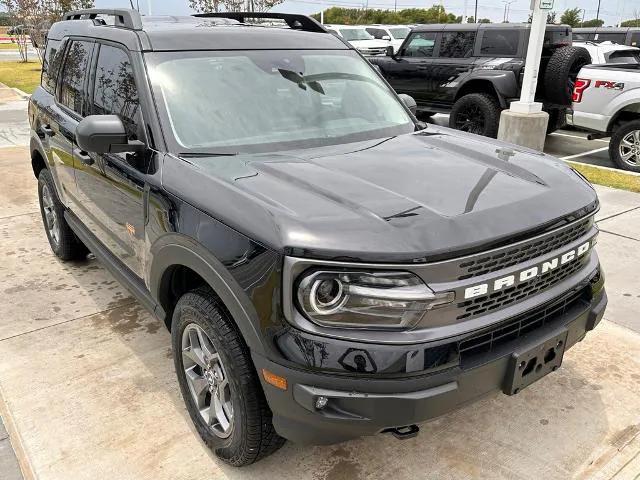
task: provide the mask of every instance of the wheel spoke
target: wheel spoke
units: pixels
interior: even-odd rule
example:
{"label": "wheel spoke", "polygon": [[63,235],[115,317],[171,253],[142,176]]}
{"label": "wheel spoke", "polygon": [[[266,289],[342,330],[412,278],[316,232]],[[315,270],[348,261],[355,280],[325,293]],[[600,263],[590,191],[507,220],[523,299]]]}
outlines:
{"label": "wheel spoke", "polygon": [[210,411],[211,411],[209,421],[210,421],[210,425],[214,425],[214,418],[219,425],[221,430],[225,432],[229,430],[231,423],[229,418],[224,410],[220,395],[218,390],[212,397],[212,403]]}
{"label": "wheel spoke", "polygon": [[195,401],[199,409],[205,407],[206,394],[209,386],[207,381],[202,376],[195,372],[193,368],[186,370],[186,377],[193,395]]}
{"label": "wheel spoke", "polygon": [[199,339],[199,333],[194,329],[190,329],[188,333],[189,341],[189,345],[183,349],[183,355],[202,368],[206,368],[207,364],[202,351]]}

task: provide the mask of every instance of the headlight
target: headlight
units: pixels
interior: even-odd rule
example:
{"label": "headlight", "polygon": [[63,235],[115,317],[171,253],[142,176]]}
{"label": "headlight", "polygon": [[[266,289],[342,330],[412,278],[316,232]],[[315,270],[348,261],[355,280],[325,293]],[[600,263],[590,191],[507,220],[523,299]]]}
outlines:
{"label": "headlight", "polygon": [[303,276],[298,285],[297,297],[299,309],[312,321],[323,326],[357,328],[409,328],[415,326],[430,309],[452,302],[454,298],[454,292],[436,294],[415,275],[407,272],[313,271]]}

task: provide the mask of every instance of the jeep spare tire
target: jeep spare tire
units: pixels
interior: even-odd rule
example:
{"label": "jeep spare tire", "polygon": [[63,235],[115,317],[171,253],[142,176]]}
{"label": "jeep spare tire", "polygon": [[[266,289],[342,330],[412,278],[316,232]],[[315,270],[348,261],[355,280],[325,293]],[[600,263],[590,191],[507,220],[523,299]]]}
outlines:
{"label": "jeep spare tire", "polygon": [[567,46],[556,50],[550,58],[544,76],[544,82],[545,100],[548,102],[561,105],[570,105],[572,101],[572,94],[575,81],[582,67],[591,63],[591,57],[588,51],[582,47]]}

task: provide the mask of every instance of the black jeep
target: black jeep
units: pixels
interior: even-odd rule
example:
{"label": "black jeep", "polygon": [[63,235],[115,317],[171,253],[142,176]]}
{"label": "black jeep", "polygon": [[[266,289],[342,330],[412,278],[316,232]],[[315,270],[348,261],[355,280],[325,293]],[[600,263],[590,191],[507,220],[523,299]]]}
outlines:
{"label": "black jeep", "polygon": [[[508,108],[510,102],[519,98],[528,44],[530,24],[447,24],[443,25],[423,25],[413,28],[396,55],[389,48],[386,57],[373,57],[368,59],[380,68],[381,72],[397,92],[413,96],[418,104],[418,115],[421,119],[437,112],[450,113],[449,127],[491,137],[497,136],[501,109]],[[548,24],[546,29],[536,99],[544,104],[544,108],[550,115],[549,132],[559,128],[564,124],[566,106],[570,105],[573,82],[581,67],[592,61],[586,49],[571,47],[572,40],[571,27]]]}
{"label": "black jeep", "polygon": [[[191,17],[142,17],[134,10],[90,10],[70,13],[49,31],[42,81],[30,100],[31,153],[45,231],[53,251],[61,260],[84,258],[89,250],[171,331],[175,368],[186,406],[201,437],[222,459],[236,466],[251,463],[276,450],[286,438],[301,443],[333,443],[386,431],[401,438],[417,434],[418,424],[496,390],[512,395],[559,367],[565,350],[581,340],[601,320],[607,301],[595,246],[598,199],[592,187],[566,164],[544,155],[478,136],[418,123],[405,103],[358,52],[310,18],[295,15],[226,13]],[[253,17],[285,19],[289,29],[242,22]]]}

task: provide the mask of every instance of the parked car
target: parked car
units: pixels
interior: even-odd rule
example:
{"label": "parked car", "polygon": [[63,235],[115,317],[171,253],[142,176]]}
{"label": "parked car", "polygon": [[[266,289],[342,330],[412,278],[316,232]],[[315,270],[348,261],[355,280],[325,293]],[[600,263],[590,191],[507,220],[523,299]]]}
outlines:
{"label": "parked car", "polygon": [[26,33],[27,31],[27,26],[22,24],[8,28],[10,29],[7,30],[7,34],[11,36],[22,35]]}
{"label": "parked car", "polygon": [[589,52],[592,64],[617,63],[638,63],[640,60],[640,48],[632,47],[624,45],[620,45],[609,41],[598,43],[591,41],[581,41],[579,42],[573,41],[573,46],[584,48]]}
{"label": "parked car", "polygon": [[[350,45],[307,16],[273,13],[222,13],[183,17],[142,17],[133,9],[72,11],[49,30],[42,81],[29,102],[32,159],[44,228],[52,250],[62,260],[78,259],[90,251],[170,330],[176,374],[187,409],[201,438],[225,463],[247,465],[275,451],[286,439],[305,444],[328,444],[385,431],[402,439],[417,435],[419,423],[453,410],[496,390],[512,396],[561,365],[563,354],[601,321],[607,300],[595,245],[598,199],[590,183],[563,162],[540,153],[416,121],[409,96],[398,96],[374,68]],[[291,30],[238,23],[255,17],[284,19]],[[96,15],[116,17],[115,29],[96,20]]]}
{"label": "parked car", "polygon": [[590,65],[581,70],[574,89],[572,110],[568,116],[568,123],[574,126],[591,132],[590,139],[606,137],[610,136],[609,155],[612,161],[620,168],[640,173],[640,64],[628,64]]}
{"label": "parked car", "polygon": [[403,25],[373,25],[365,27],[366,31],[376,39],[388,41],[393,47],[395,53],[397,53],[404,40],[410,32],[410,27]]}
{"label": "parked car", "polygon": [[325,25],[326,29],[330,32],[339,36],[349,43],[364,55],[369,56],[384,55],[389,44],[389,41],[383,40],[377,40],[370,34],[366,31],[365,27],[361,26],[331,25]]}
{"label": "parked car", "polygon": [[609,27],[598,27],[594,28],[574,28],[573,31],[574,40],[579,41],[592,41],[597,43],[608,42],[616,43],[622,45],[636,46],[640,47],[640,28],[632,27],[615,28]]}
{"label": "parked car", "polygon": [[[371,59],[396,91],[413,96],[417,102],[419,115],[426,118],[436,112],[450,113],[449,127],[491,137],[497,136],[500,112],[509,106],[510,102],[519,98],[530,28],[529,24],[448,24],[444,25],[425,25],[414,27],[397,54],[388,49],[387,57],[375,57]],[[580,68],[592,60],[585,49],[571,46],[571,28],[564,26],[548,25],[546,30],[536,99],[544,104],[544,109],[550,114],[549,132],[561,127],[564,122],[566,107],[571,104],[572,83]]]}

